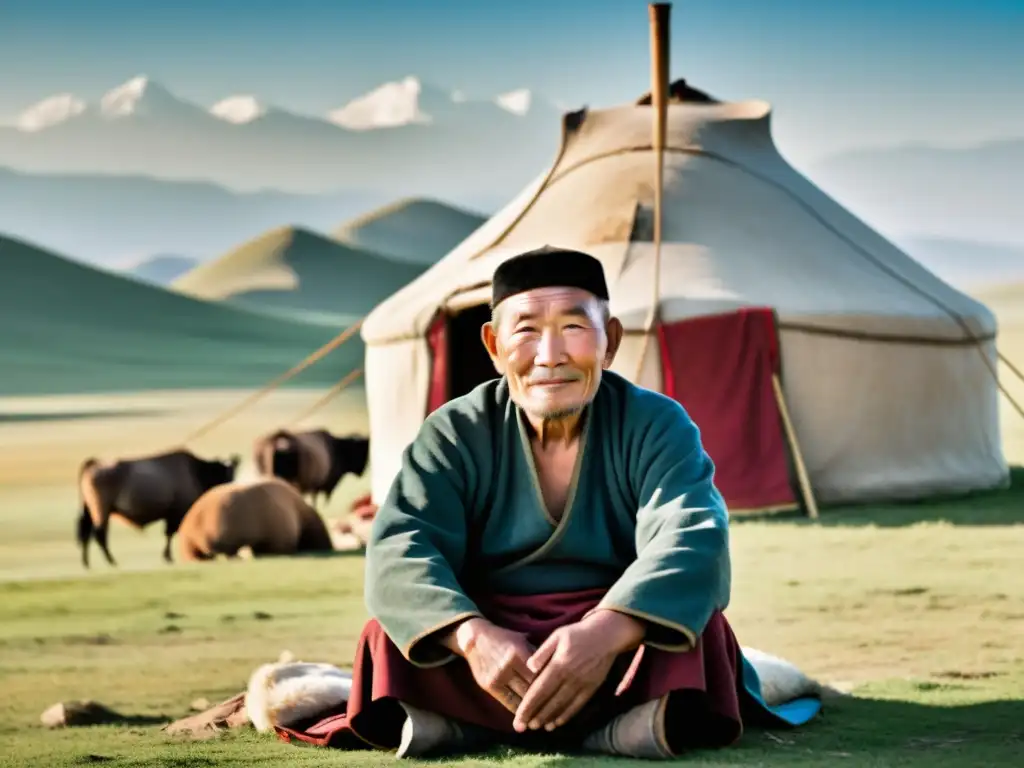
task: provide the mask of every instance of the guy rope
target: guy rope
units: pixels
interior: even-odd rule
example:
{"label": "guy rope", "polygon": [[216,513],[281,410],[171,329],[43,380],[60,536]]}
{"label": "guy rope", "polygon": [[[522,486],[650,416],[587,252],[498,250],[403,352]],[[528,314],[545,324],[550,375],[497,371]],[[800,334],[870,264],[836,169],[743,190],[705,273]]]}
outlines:
{"label": "guy rope", "polygon": [[[359,330],[365,318],[361,318],[356,322],[295,366],[277,377],[239,403],[231,407],[189,434],[182,442],[183,446],[192,442],[228,420],[279,387],[286,382],[339,347]],[[317,409],[356,378],[351,374],[331,390],[330,397],[323,398],[314,405]],[[312,408],[303,413],[303,418],[316,409]],[[357,369],[360,374],[361,369]]]}
{"label": "guy rope", "polygon": [[[1008,390],[1000,383],[996,375],[997,384],[1007,399],[1019,414],[1024,418],[1024,407],[1014,399]],[[1024,382],[1024,374],[1001,352],[997,351],[998,359],[1002,361],[1018,379]],[[988,362],[987,356],[985,359]]]}
{"label": "guy rope", "polygon": [[362,368],[357,368],[352,371],[337,383],[319,399],[290,422],[290,426],[295,426],[311,415],[335,397],[363,373]]}

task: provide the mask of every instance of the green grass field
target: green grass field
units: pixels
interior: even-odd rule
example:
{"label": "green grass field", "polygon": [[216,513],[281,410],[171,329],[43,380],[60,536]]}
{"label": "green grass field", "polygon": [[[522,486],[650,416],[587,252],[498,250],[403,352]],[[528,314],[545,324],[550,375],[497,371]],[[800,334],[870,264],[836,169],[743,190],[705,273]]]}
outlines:
{"label": "green grass field", "polygon": [[[196,391],[0,399],[0,517],[4,524],[0,551],[0,766],[158,766],[385,765],[394,758],[380,753],[339,753],[291,747],[246,731],[205,743],[166,738],[159,725],[187,714],[195,697],[215,702],[244,688],[251,671],[287,649],[302,659],[348,665],[365,613],[362,601],[362,560],[359,555],[168,566],[161,561],[162,534],[158,526],[141,533],[119,526],[111,534],[111,547],[122,566],[115,571],[94,555],[92,572],[82,573],[73,539],[76,466],[87,455],[131,455],[163,450],[246,393]],[[750,732],[732,749],[689,757],[688,764],[703,766],[1015,766],[1024,752],[1024,590],[1024,472],[1016,470],[1011,490],[939,502],[824,510],[820,523],[800,519],[738,520],[733,523],[734,599],[727,613],[742,643],[786,657],[819,679],[851,687],[854,696],[830,704],[823,717],[796,732]],[[253,438],[299,415],[321,393],[295,390],[276,393],[192,446],[201,455],[249,454]],[[38,723],[41,712],[57,701],[90,698],[138,719],[133,725],[45,731]],[[353,389],[307,421],[339,432],[366,430],[361,391]],[[454,764],[499,763],[513,768],[569,763],[568,756],[501,753]],[[1024,420],[1003,406],[1003,432],[1010,462],[1024,465]],[[366,488],[366,479],[347,478],[326,514],[333,517]],[[1004,352],[1024,362],[1024,334],[1004,332]],[[1012,392],[1024,401],[1024,384],[1007,381]],[[607,768],[619,760],[574,760]]]}

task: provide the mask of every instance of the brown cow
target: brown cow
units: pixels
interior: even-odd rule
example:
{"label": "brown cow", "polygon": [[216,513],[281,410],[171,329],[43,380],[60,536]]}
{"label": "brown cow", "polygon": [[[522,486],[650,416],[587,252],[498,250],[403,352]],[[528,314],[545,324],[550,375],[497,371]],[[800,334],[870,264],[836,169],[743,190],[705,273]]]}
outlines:
{"label": "brown cow", "polygon": [[325,523],[313,507],[305,501],[293,486],[278,478],[259,478],[254,480],[233,482],[215,487],[203,494],[193,505],[181,523],[178,540],[181,559],[190,561],[211,559],[219,554],[234,558],[242,547],[249,547],[254,556],[287,555],[309,552],[333,551],[333,545]]}
{"label": "brown cow", "polygon": [[233,455],[228,462],[203,460],[186,450],[178,450],[158,455],[105,463],[95,458],[86,459],[79,469],[79,486],[82,502],[77,538],[81,547],[83,567],[89,568],[88,548],[91,537],[95,539],[110,565],[117,566],[107,545],[108,523],[113,515],[134,527],[142,528],[160,520],[165,520],[166,541],[163,556],[167,562],[171,562],[170,543],[184,516],[195,501],[210,488],[233,480],[241,458]]}
{"label": "brown cow", "polygon": [[257,440],[254,449],[254,462],[260,475],[278,477],[295,486],[301,494],[309,496],[315,507],[318,495],[322,493],[326,504],[345,473],[361,476],[366,469],[369,453],[369,438],[355,436],[338,437],[323,429],[310,431],[298,432],[279,430]]}

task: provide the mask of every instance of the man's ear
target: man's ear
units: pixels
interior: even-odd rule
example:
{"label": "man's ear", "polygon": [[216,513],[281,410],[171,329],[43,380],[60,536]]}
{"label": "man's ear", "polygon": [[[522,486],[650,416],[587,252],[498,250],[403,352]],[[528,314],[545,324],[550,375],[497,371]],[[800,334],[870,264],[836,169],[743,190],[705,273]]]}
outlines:
{"label": "man's ear", "polygon": [[624,333],[624,329],[620,320],[616,317],[610,317],[606,325],[606,333],[608,341],[607,347],[603,362],[603,368],[608,369],[612,364],[623,339]]}
{"label": "man's ear", "polygon": [[498,353],[498,342],[496,329],[490,321],[482,325],[481,330],[481,339],[496,371],[500,375],[504,374],[503,366]]}

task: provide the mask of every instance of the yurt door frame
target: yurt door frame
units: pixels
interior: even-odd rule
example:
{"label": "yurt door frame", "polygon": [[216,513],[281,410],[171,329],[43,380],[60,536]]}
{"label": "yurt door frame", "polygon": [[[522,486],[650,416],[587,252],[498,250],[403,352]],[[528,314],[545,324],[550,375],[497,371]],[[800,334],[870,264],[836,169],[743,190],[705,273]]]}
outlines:
{"label": "yurt door frame", "polygon": [[478,384],[498,376],[482,342],[480,332],[481,327],[490,317],[489,304],[483,303],[460,308],[456,311],[441,309],[435,315],[428,330],[427,339],[431,354],[431,374],[426,413],[428,414],[449,400],[466,393]]}

